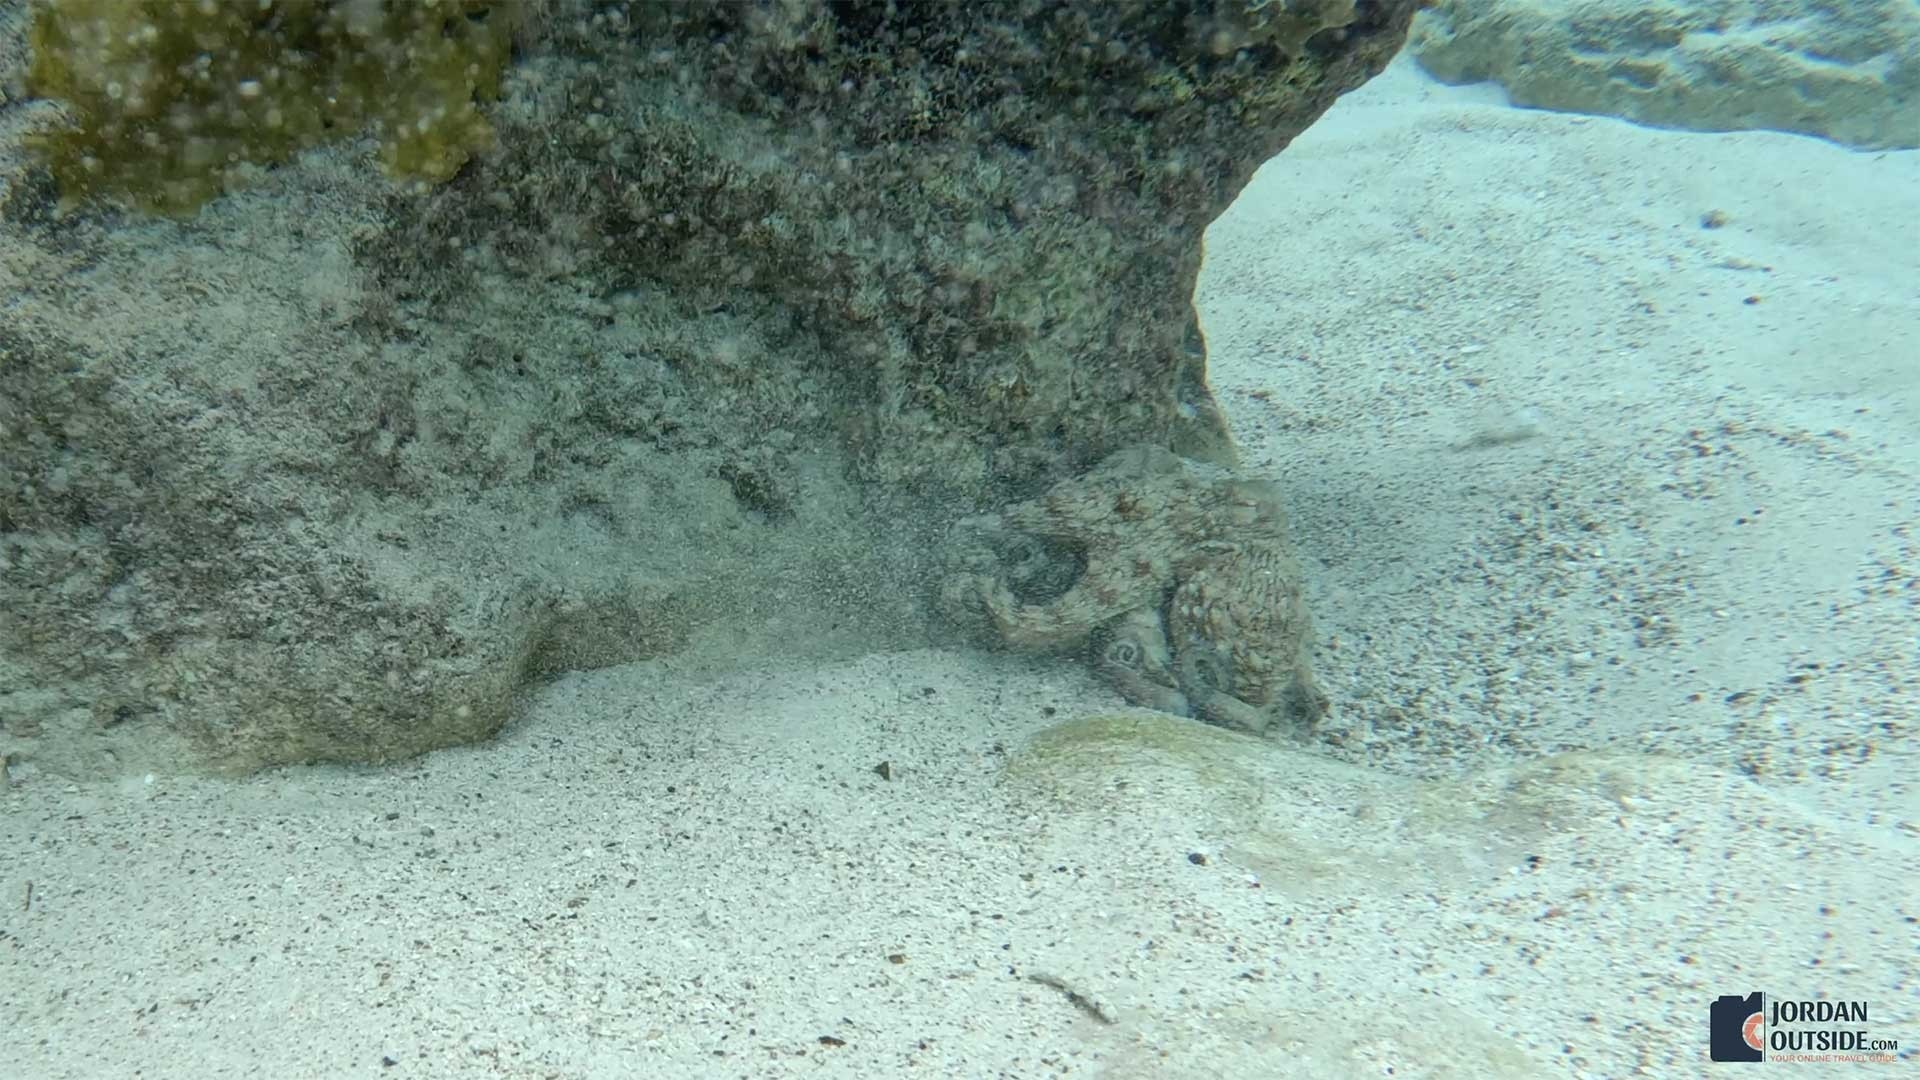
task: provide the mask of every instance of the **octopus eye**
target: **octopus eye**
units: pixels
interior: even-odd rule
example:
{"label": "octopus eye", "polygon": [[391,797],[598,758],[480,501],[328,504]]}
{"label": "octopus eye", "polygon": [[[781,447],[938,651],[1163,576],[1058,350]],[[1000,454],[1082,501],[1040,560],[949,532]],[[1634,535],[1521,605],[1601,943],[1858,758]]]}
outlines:
{"label": "octopus eye", "polygon": [[1105,651],[1105,658],[1111,664],[1137,670],[1142,666],[1142,650],[1136,642],[1122,640],[1118,640],[1111,643]]}
{"label": "octopus eye", "polygon": [[1231,692],[1232,682],[1230,675],[1215,656],[1196,653],[1187,657],[1183,667],[1184,685],[1204,687],[1224,692]]}

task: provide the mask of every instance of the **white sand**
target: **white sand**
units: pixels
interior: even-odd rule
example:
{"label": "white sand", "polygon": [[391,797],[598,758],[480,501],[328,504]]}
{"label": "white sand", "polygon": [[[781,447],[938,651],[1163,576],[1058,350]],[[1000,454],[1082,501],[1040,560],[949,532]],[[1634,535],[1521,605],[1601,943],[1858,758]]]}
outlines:
{"label": "white sand", "polygon": [[[1201,295],[1219,390],[1252,465],[1292,491],[1337,716],[1295,747],[1146,719],[1154,739],[1199,733],[1188,750],[1028,752],[1034,732],[1118,702],[1074,666],[922,651],[820,669],[771,668],[711,683],[653,664],[575,676],[549,689],[503,739],[390,770],[292,769],[239,783],[193,780],[69,787],[41,780],[0,795],[0,1077],[1494,1077],[1703,1076],[1707,1006],[1719,993],[1866,999],[1873,1033],[1920,1050],[1920,810],[1913,781],[1920,678],[1920,154],[1862,154],[1791,136],[1682,134],[1507,108],[1480,91],[1439,89],[1404,64],[1353,96],[1267,168],[1212,233]],[[1886,1067],[1826,1065],[1796,1075],[1883,1074]]]}

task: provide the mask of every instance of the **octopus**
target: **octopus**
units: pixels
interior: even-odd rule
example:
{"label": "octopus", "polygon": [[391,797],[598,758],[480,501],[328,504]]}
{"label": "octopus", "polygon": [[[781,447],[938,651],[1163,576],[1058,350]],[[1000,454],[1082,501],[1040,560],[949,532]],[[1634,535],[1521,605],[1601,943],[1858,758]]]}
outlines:
{"label": "octopus", "polygon": [[1227,469],[1182,459],[1162,448],[1120,450],[1083,476],[1061,482],[1037,497],[960,523],[959,566],[942,587],[947,612],[1012,649],[1051,652],[1085,650],[1094,667],[1131,703],[1254,733],[1264,733],[1280,718],[1308,725],[1329,707],[1307,664],[1311,627],[1277,489],[1268,481],[1247,479]]}

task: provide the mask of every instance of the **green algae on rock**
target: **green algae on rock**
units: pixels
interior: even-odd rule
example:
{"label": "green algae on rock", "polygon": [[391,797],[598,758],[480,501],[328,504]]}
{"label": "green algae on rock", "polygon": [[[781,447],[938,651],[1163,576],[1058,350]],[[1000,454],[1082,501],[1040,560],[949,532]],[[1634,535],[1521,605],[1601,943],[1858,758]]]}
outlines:
{"label": "green algae on rock", "polygon": [[516,6],[479,0],[423,0],[397,5],[358,0],[196,0],[67,0],[41,8],[30,29],[32,92],[66,102],[75,124],[40,136],[37,142],[66,200],[102,197],[146,210],[183,216],[240,182],[246,169],[282,163],[304,148],[373,128],[383,165],[393,177],[438,183],[452,176],[473,152],[491,145],[492,129],[475,104],[494,95],[509,56]]}

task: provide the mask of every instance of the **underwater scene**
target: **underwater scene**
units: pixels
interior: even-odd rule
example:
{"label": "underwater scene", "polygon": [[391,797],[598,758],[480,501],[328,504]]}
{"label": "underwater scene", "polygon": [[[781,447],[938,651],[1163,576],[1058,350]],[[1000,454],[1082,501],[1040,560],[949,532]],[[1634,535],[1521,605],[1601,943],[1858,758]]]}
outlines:
{"label": "underwater scene", "polygon": [[1895,1076],[1920,1062],[1920,1],[1797,0],[0,0],[0,1080],[402,1077],[1622,1080],[1748,1075]]}

